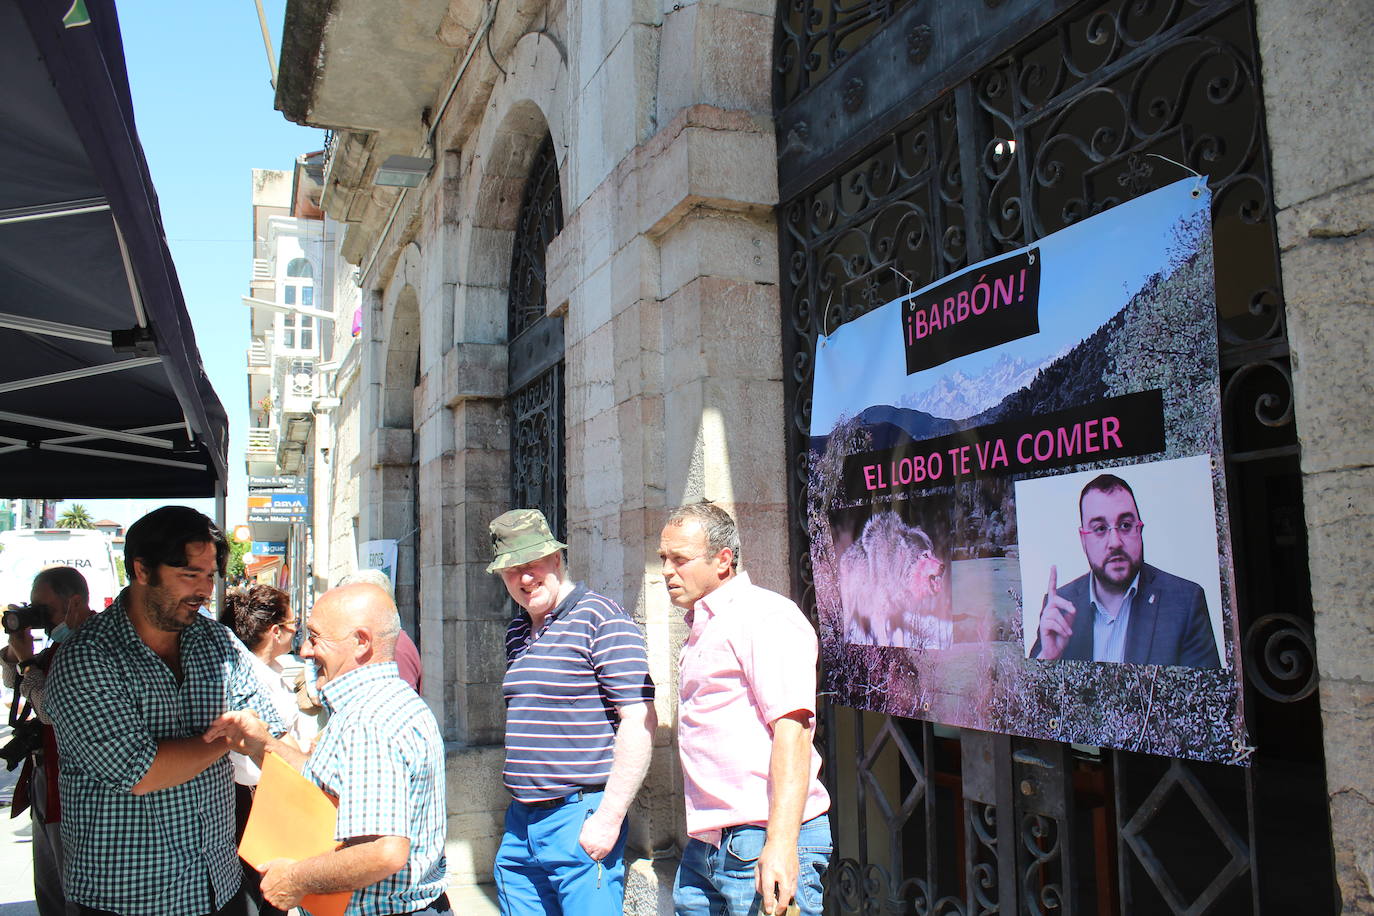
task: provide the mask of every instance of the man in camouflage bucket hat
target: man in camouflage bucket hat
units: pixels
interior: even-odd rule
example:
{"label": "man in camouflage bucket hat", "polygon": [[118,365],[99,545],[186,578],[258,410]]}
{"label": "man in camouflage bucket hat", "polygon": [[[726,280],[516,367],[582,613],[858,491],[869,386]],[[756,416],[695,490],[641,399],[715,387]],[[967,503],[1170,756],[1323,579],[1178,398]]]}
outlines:
{"label": "man in camouflage bucket hat", "polygon": [[486,569],[490,573],[496,573],[505,568],[518,566],[566,549],[567,545],[555,539],[542,512],[536,509],[516,509],[502,514],[490,524],[490,529],[495,557]]}
{"label": "man in camouflage bucket hat", "polygon": [[491,522],[494,558],[487,570],[499,575],[520,609],[508,626],[503,691],[507,707],[505,784],[513,796],[494,868],[503,916],[555,914],[600,916],[623,908],[625,815],[648,769],[656,720],[643,633],[615,602],[569,579],[563,552],[567,546],[555,538],[541,511],[516,508]]}

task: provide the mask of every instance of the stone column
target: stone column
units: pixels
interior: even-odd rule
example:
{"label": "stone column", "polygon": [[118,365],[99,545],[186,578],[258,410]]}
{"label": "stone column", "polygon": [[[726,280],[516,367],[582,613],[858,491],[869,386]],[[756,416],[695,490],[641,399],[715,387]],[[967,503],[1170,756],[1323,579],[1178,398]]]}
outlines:
{"label": "stone column", "polygon": [[467,184],[481,182],[480,170],[463,175],[461,156],[450,150],[440,156],[441,169],[424,219],[428,255],[423,273],[436,290],[424,325],[437,353],[417,390],[416,410],[426,425],[420,439],[426,456],[433,452],[433,474],[423,475],[419,491],[421,522],[425,535],[422,578],[425,637],[423,656],[427,697],[450,744],[447,757],[449,875],[455,886],[489,881],[508,796],[500,778],[504,759],[504,704],[500,690],[504,667],[504,635],[510,601],[498,579],[484,571],[490,559],[489,521],[509,507],[508,434],[504,405],[506,372],[504,272],[509,270],[509,242],[501,256],[478,257],[473,240],[482,211],[462,205],[472,196]]}
{"label": "stone column", "polygon": [[685,635],[681,612],[668,603],[657,558],[658,534],[669,507],[708,496],[737,513],[743,529],[745,563],[764,586],[787,590],[786,468],[782,404],[776,224],[777,175],[769,90],[773,9],[737,9],[730,3],[699,3],[658,12],[637,7],[627,19],[578,18],[571,29],[575,137],[567,166],[570,208],[564,231],[549,248],[549,308],[567,307],[568,510],[575,573],[620,600],[645,629],[658,696],[659,729],[651,771],[632,812],[631,844],[644,857],[631,864],[626,913],[670,912],[675,850],[685,839],[680,774],[673,737],[677,689],[677,654]]}
{"label": "stone column", "polygon": [[1332,833],[1343,913],[1374,914],[1374,639],[1374,564],[1374,381],[1370,371],[1374,333],[1374,145],[1374,82],[1369,79],[1374,10],[1361,0],[1258,0],[1256,7],[1297,412],[1300,437]]}

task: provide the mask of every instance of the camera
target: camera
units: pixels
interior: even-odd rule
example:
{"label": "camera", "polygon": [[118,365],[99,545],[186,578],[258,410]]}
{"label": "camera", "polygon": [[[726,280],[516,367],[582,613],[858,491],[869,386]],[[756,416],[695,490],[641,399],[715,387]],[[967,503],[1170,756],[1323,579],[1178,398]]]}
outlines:
{"label": "camera", "polygon": [[0,757],[8,771],[13,771],[25,758],[42,748],[41,724],[33,718],[12,724],[12,739],[0,749]]}
{"label": "camera", "polygon": [[27,629],[47,629],[50,625],[50,616],[45,605],[10,605],[0,616],[0,625],[6,633],[15,633]]}

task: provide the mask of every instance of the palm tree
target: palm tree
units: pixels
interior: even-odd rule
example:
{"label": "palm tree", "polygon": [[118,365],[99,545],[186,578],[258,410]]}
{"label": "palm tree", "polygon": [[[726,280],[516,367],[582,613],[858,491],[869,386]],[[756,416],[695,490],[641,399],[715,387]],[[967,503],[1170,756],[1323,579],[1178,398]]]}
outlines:
{"label": "palm tree", "polygon": [[73,504],[63,512],[57,522],[58,527],[72,529],[95,529],[95,524],[88,510],[81,504]]}

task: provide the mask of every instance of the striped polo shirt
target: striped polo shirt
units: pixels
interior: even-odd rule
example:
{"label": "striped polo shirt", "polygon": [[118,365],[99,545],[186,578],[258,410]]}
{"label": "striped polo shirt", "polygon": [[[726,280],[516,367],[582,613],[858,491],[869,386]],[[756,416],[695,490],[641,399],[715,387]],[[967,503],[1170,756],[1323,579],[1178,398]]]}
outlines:
{"label": "striped polo shirt", "polygon": [[531,617],[523,610],[509,623],[506,641],[507,669],[502,688],[507,707],[505,784],[516,799],[528,803],[561,798],[581,788],[606,784],[611,768],[619,705],[654,700],[654,686],[649,673],[644,637],[638,626],[615,602],[580,585],[546,617],[541,633],[532,633]]}

